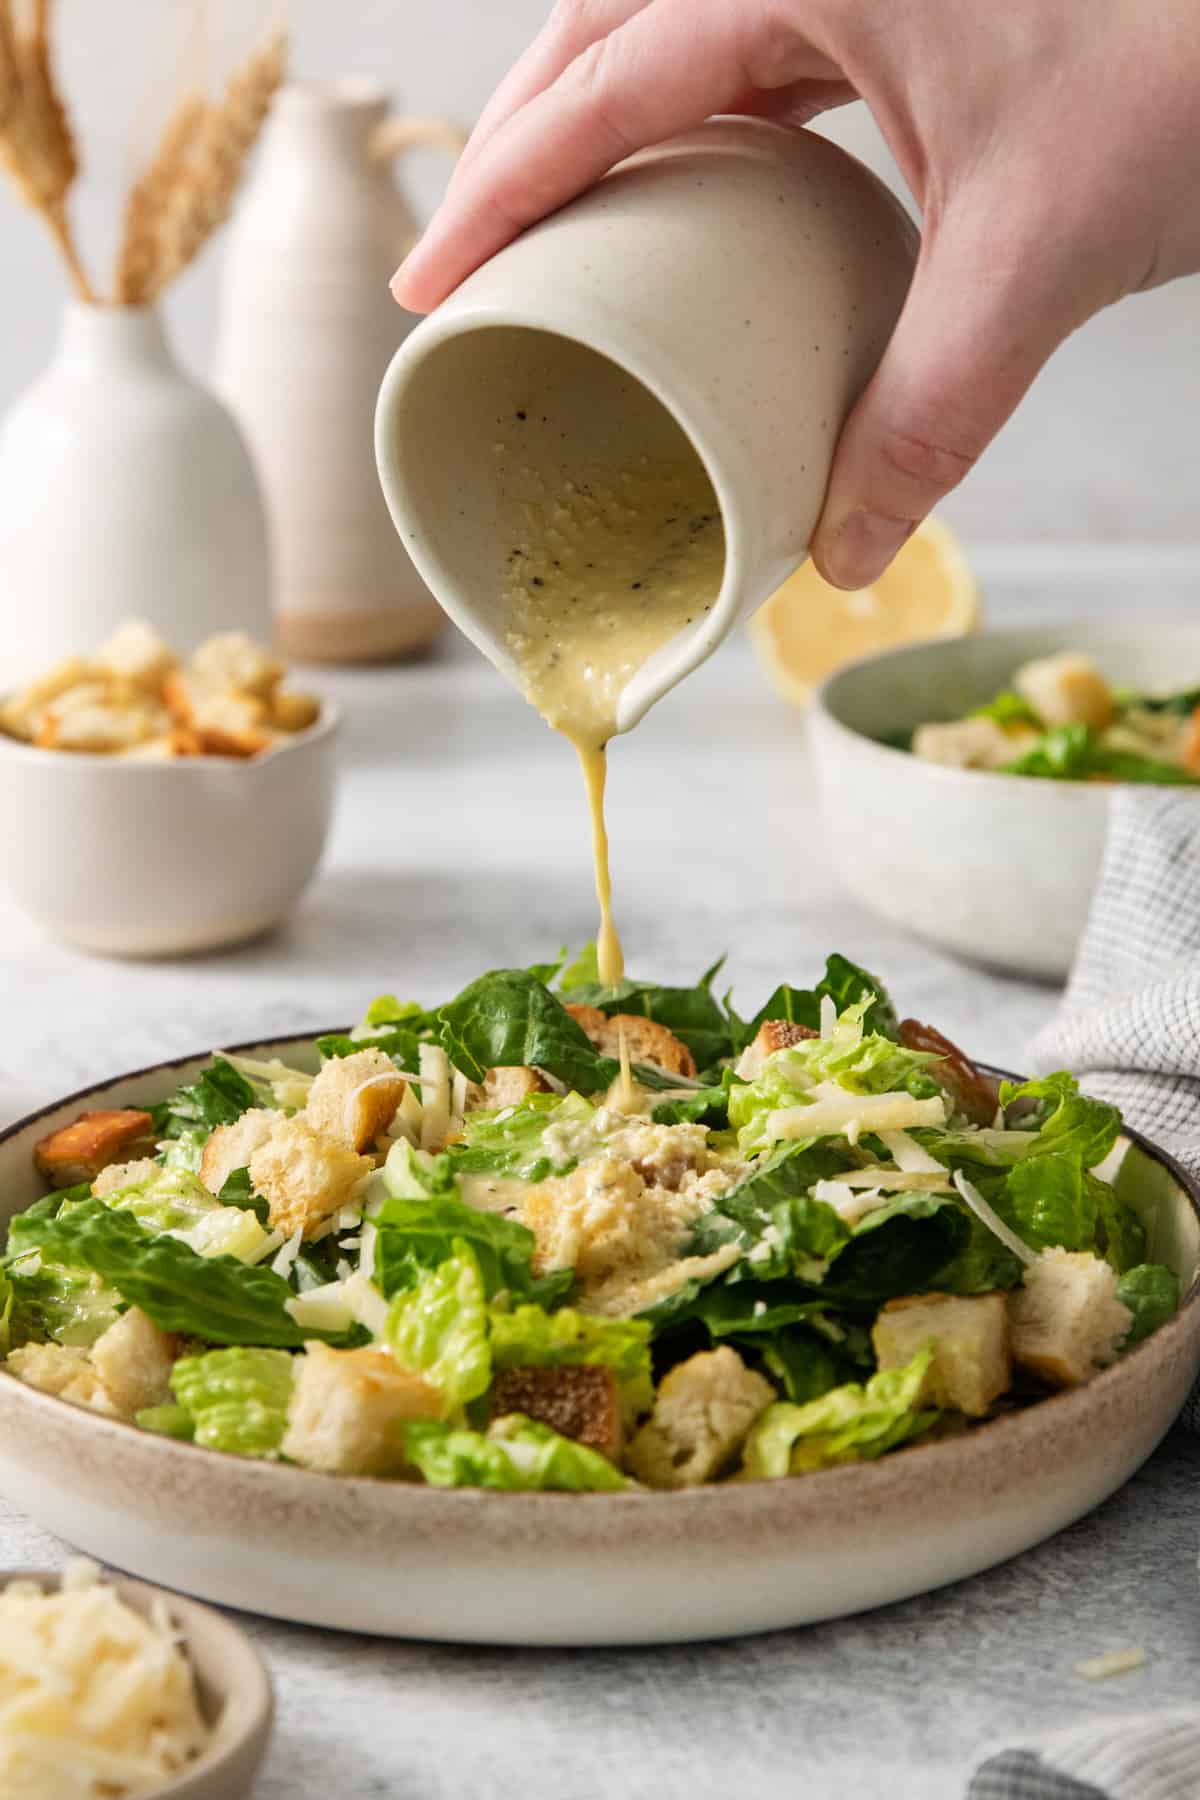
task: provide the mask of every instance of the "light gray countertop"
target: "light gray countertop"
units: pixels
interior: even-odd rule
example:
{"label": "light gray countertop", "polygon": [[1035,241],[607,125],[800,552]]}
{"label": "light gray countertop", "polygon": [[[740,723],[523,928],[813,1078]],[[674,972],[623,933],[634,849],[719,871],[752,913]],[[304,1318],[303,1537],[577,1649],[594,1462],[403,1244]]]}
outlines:
{"label": "light gray countertop", "polygon": [[[250,1621],[275,1675],[281,1711],[260,1800],[390,1797],[593,1796],[828,1796],[830,1800],[938,1800],[961,1794],[980,1745],[1095,1711],[1193,1699],[1200,1676],[1196,1566],[1200,1443],[1175,1432],[1140,1475],[1096,1514],[1015,1563],[942,1592],[840,1623],[700,1649],[611,1652],[490,1651],[380,1642]],[[467,651],[405,669],[319,677],[347,711],[338,815],[324,871],[285,931],[225,956],[148,964],[99,962],[47,944],[0,900],[0,1124],[91,1080],[210,1045],[349,1021],[378,990],[440,999],[485,967],[528,962],[590,935],[595,922],[579,781],[567,749]],[[931,1020],[982,1058],[1012,1067],[1055,1004],[1054,992],[963,967],[901,937],[843,898],[825,861],[800,721],[770,697],[739,642],[675,694],[612,754],[610,813],[618,913],[632,970],[671,979],[693,976],[725,949],[738,995],[753,1004],[782,976],[807,981],[835,947],[883,975],[907,1012]],[[1182,569],[1173,583],[1102,582],[1069,570],[1051,580],[1033,568],[990,587],[993,617],[1007,621],[1038,611],[1120,606],[1175,613],[1193,602],[1198,580]],[[65,1549],[0,1504],[0,1565],[58,1562]],[[1098,1687],[1073,1673],[1079,1659],[1133,1644],[1150,1654],[1144,1670]]]}

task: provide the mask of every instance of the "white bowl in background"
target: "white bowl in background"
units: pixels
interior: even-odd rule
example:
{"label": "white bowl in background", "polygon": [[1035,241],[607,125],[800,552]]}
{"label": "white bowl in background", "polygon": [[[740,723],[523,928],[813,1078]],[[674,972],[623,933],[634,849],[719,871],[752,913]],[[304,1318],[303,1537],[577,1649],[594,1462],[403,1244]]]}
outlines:
{"label": "white bowl in background", "polygon": [[1021,663],[1068,648],[1088,654],[1116,686],[1163,692],[1200,684],[1200,628],[1172,621],[1118,625],[1083,619],[1068,619],[890,651],[844,667],[824,681],[813,704],[810,723],[826,830],[836,867],[856,897],[886,919],[962,957],[1011,973],[1054,981],[1067,975],[1088,913],[1101,864],[1113,786],[952,769],[923,760],[878,740],[924,722],[956,719],[1007,686]]}
{"label": "white bowl in background", "polygon": [[243,941],[281,922],[311,878],[323,851],[332,812],[338,710],[325,700],[317,723],[293,739],[252,759],[206,756],[159,763],[99,754],[41,750],[0,735],[0,877],[18,906],[52,936],[89,951],[112,955],[153,956],[198,952]]}
{"label": "white bowl in background", "polygon": [[[158,1587],[113,1576],[106,1570],[102,1578],[127,1606],[146,1617],[157,1600],[164,1600],[194,1674],[200,1715],[213,1730],[207,1749],[181,1772],[147,1794],[144,1800],[244,1800],[250,1793],[270,1736],[274,1709],[271,1683],[265,1665],[241,1629],[213,1610]],[[34,1580],[47,1592],[58,1589],[61,1572],[38,1569],[10,1568],[0,1572],[0,1590],[15,1580]]]}

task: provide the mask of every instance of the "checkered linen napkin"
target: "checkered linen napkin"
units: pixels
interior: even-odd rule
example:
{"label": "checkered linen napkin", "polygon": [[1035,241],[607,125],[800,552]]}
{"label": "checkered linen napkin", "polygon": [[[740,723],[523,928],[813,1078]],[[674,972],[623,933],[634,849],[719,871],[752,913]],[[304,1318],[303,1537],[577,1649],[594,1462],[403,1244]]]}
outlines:
{"label": "checkered linen napkin", "polygon": [[[1128,787],[1114,791],[1106,849],[1096,897],[1059,1015],[1035,1042],[1030,1062],[1035,1073],[1066,1067],[1080,1075],[1084,1089],[1119,1105],[1126,1120],[1172,1153],[1190,1173],[1200,1178],[1200,801],[1194,792]],[[1098,1716],[1030,1743],[999,1751],[978,1767],[968,1789],[969,1800],[1195,1800],[1200,1793],[1200,1714],[1200,1708],[1138,1715]],[[1200,1385],[1184,1409],[1184,1422],[1200,1431]]]}

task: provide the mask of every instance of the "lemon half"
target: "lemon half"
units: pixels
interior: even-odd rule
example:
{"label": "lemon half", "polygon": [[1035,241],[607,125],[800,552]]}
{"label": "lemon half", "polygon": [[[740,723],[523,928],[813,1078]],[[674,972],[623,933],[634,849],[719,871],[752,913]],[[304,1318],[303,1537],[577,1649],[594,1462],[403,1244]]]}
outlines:
{"label": "lemon half", "polygon": [[807,704],[817,684],[842,664],[877,652],[930,639],[966,635],[978,627],[982,616],[978,586],[958,539],[945,523],[930,517],[919,526],[884,573],[870,587],[849,593],[828,584],[808,561],[779,588],[752,617],[749,628],[757,656],[771,684],[782,697],[795,705]]}

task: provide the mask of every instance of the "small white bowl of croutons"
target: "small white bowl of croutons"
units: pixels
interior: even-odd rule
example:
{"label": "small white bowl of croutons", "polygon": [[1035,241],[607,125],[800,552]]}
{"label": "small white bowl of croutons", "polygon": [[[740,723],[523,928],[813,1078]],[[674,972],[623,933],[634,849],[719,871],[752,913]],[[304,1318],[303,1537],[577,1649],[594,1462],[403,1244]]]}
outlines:
{"label": "small white bowl of croutons", "polygon": [[89,951],[108,955],[161,956],[204,951],[250,939],[281,922],[319,866],[332,812],[337,711],[329,703],[290,689],[273,654],[240,632],[208,639],[188,660],[178,656],[141,621],[130,621],[92,655],[70,658],[0,702],[0,808],[8,848],[0,875],[16,904],[51,936]]}
{"label": "small white bowl of croutons", "polygon": [[813,704],[810,727],[832,860],[856,897],[880,915],[953,953],[1004,971],[1046,980],[1062,979],[1071,966],[1100,872],[1114,792],[1135,783],[1192,794],[1200,817],[1200,627],[1168,621],[1123,625],[1077,618],[910,646],[850,664],[826,679]]}

